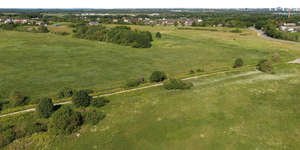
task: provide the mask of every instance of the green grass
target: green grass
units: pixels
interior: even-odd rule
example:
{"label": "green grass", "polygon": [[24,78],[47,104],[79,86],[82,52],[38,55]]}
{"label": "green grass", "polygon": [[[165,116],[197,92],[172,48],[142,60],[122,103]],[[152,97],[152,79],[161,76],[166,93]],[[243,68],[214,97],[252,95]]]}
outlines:
{"label": "green grass", "polygon": [[0,32],[0,93],[5,99],[12,89],[16,89],[21,91],[26,95],[34,99],[39,97],[55,95],[59,88],[65,87],[80,88],[89,88],[97,90],[116,88],[122,86],[129,78],[137,78],[142,76],[148,78],[152,71],[157,70],[161,70],[166,72],[170,75],[184,74],[190,70],[199,68],[210,71],[225,66],[232,66],[234,59],[240,57],[244,59],[246,64],[255,64],[261,59],[269,56],[276,52],[280,53],[286,58],[299,55],[299,45],[273,42],[257,37],[255,33],[244,29],[242,33],[250,33],[246,36],[241,36],[233,33],[201,31],[189,31],[177,30],[171,27],[163,27],[131,26],[134,28],[151,31],[152,33],[161,32],[163,36],[162,40],[154,40],[152,48],[146,49],[136,49],[109,43],[77,39],[69,36],[63,36],[48,34],[13,32],[4,31]]}
{"label": "green grass", "polygon": [[155,150],[159,149],[174,150],[193,150],[204,149],[209,150],[222,149],[235,150],[244,149],[242,150],[262,149],[266,150],[297,149],[300,145],[299,141],[300,135],[299,129],[300,121],[299,101],[300,69],[300,65],[282,64],[275,67],[277,74],[267,74],[256,71],[249,71],[237,73],[229,73],[206,78],[196,79],[192,80],[194,87],[189,90],[184,90],[168,91],[160,87],[153,88],[126,94],[113,96],[109,97],[111,102],[102,109],[108,116],[96,126],[85,126],[78,132],[82,134],[79,138],[73,135],[64,138],[62,137],[51,138],[46,134],[38,134],[16,142],[11,144],[9,148],[17,147],[24,144],[24,140],[28,142],[26,148],[33,150],[39,147],[58,150],[63,149],[82,150],[86,149],[121,150],[138,150],[142,149],[147,150]]}

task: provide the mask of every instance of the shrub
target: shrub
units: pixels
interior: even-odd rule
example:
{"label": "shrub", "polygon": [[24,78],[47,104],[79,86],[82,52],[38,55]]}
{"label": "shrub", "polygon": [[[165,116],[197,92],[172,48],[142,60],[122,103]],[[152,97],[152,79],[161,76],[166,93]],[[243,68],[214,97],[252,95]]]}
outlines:
{"label": "shrub", "polygon": [[75,130],[79,128],[82,123],[82,119],[80,113],[76,112],[69,107],[71,106],[62,106],[61,108],[54,113],[51,117],[49,121],[48,128],[49,132],[57,135],[60,134],[65,135],[70,134]]}
{"label": "shrub", "polygon": [[14,128],[16,134],[16,138],[21,138],[27,136],[29,136],[33,134],[38,132],[42,132],[47,131],[47,125],[45,124],[43,124],[39,122],[34,121],[30,119],[28,120],[24,120],[20,123],[16,124]]}
{"label": "shrub", "polygon": [[193,74],[196,72],[194,70],[189,70],[191,71],[188,73]]}
{"label": "shrub", "polygon": [[243,32],[239,29],[234,29],[236,30],[231,30],[232,33],[241,33]]}
{"label": "shrub", "polygon": [[171,79],[170,79],[164,82],[164,86],[167,90],[178,89],[189,89],[194,85],[191,83],[183,82],[183,81],[179,79],[173,79],[175,78]]}
{"label": "shrub", "polygon": [[12,141],[16,139],[16,134],[12,128],[5,130],[1,132],[0,133],[0,148],[5,146],[12,142]]}
{"label": "shrub", "polygon": [[271,62],[268,60],[262,60],[258,63],[257,68],[257,69],[263,72],[272,72],[273,68]]}
{"label": "shrub", "polygon": [[54,106],[51,98],[43,98],[37,106],[36,109],[36,111],[38,115],[39,116],[43,118],[47,118],[50,117],[51,113],[52,114]]}
{"label": "shrub", "polygon": [[204,72],[204,70],[202,69],[198,69],[195,71],[200,72]]}
{"label": "shrub", "polygon": [[84,123],[89,123],[93,125],[96,125],[100,121],[105,118],[105,114],[103,112],[93,109],[92,110],[88,110],[84,112],[81,113]]}
{"label": "shrub", "polygon": [[156,34],[156,38],[160,39],[162,36],[160,32],[157,32]]}
{"label": "shrub", "polygon": [[72,97],[72,96],[75,92],[75,90],[70,88],[65,87],[61,89],[60,88],[60,92],[59,90],[57,97],[58,95],[58,98],[63,98]]}
{"label": "shrub", "polygon": [[126,86],[129,87],[135,87],[145,82],[144,78],[140,78],[138,79],[134,79],[127,81]]}
{"label": "shrub", "polygon": [[108,101],[110,100],[105,99],[107,98],[101,97],[97,97],[99,98],[95,98],[91,100],[91,105],[94,107],[100,108],[101,107],[110,102]]}
{"label": "shrub", "polygon": [[24,105],[26,100],[26,97],[24,96],[18,91],[13,90],[10,94],[9,98],[10,102],[13,106],[17,106]]}
{"label": "shrub", "polygon": [[241,58],[237,58],[239,59],[236,59],[234,64],[233,67],[234,68],[238,68],[243,66],[244,64],[243,60]]}
{"label": "shrub", "polygon": [[89,106],[90,102],[92,97],[88,95],[88,92],[84,90],[82,90],[75,92],[75,93],[72,98],[72,100],[73,104],[77,107],[85,107]]}
{"label": "shrub", "polygon": [[151,74],[150,79],[150,81],[153,82],[160,82],[165,80],[166,78],[167,80],[167,75],[163,72],[159,71],[155,71]]}

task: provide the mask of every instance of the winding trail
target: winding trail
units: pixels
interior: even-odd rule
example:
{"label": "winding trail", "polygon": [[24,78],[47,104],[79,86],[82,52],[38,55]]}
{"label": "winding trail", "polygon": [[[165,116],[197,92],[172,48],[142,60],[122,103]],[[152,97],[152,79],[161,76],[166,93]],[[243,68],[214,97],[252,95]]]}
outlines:
{"label": "winding trail", "polygon": [[[147,86],[137,88],[126,90],[121,91],[117,92],[111,93],[95,96],[93,96],[93,98],[102,97],[106,97],[110,96],[115,95],[126,93],[132,92],[136,91],[150,88],[155,87],[161,86],[164,84],[162,83],[158,83],[156,84],[155,84]],[[239,71],[241,70],[231,70],[227,71],[223,71],[211,73],[195,76],[182,79],[183,80],[189,80],[196,79],[204,77],[207,77],[213,75],[226,73]],[[32,112],[35,111],[35,108],[30,108],[25,110],[14,112],[1,115],[0,114],[0,118],[14,115],[28,112]],[[65,101],[67,102],[63,102],[54,104],[55,105],[63,105],[73,103],[70,101]]]}
{"label": "winding trail", "polygon": [[255,29],[254,27],[250,27],[249,29],[253,31],[257,32],[257,35],[265,38],[271,40],[279,42],[284,42],[294,44],[300,44],[300,42],[291,41],[279,39],[273,38],[266,35],[263,31]]}

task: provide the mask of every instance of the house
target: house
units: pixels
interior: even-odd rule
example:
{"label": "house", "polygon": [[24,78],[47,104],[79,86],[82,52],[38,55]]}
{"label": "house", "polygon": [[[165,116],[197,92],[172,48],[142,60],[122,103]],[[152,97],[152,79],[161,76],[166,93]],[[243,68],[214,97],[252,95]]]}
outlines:
{"label": "house", "polygon": [[143,21],[143,18],[138,18],[138,21]]}
{"label": "house", "polygon": [[123,22],[126,23],[130,23],[130,20],[125,18],[123,18]]}
{"label": "house", "polygon": [[296,25],[296,23],[284,23],[284,27],[285,26],[295,27]]}
{"label": "house", "polygon": [[5,24],[10,23],[13,21],[10,19],[6,19],[4,22]]}
{"label": "house", "polygon": [[18,23],[23,24],[27,23],[27,20],[25,19],[17,19],[13,20],[14,23]]}
{"label": "house", "polygon": [[38,21],[34,23],[37,25],[42,25],[43,23],[44,22]]}
{"label": "house", "polygon": [[89,22],[89,25],[99,25],[101,23],[97,22]]}
{"label": "house", "polygon": [[118,21],[118,19],[113,19],[113,23],[117,23]]}

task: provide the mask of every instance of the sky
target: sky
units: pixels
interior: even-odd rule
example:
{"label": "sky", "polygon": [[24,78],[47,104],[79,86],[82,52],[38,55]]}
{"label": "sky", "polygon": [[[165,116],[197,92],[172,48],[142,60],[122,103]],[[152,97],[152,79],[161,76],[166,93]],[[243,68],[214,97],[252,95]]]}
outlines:
{"label": "sky", "polygon": [[300,0],[46,0],[1,0],[0,8],[270,8],[279,7],[296,8],[300,8]]}

